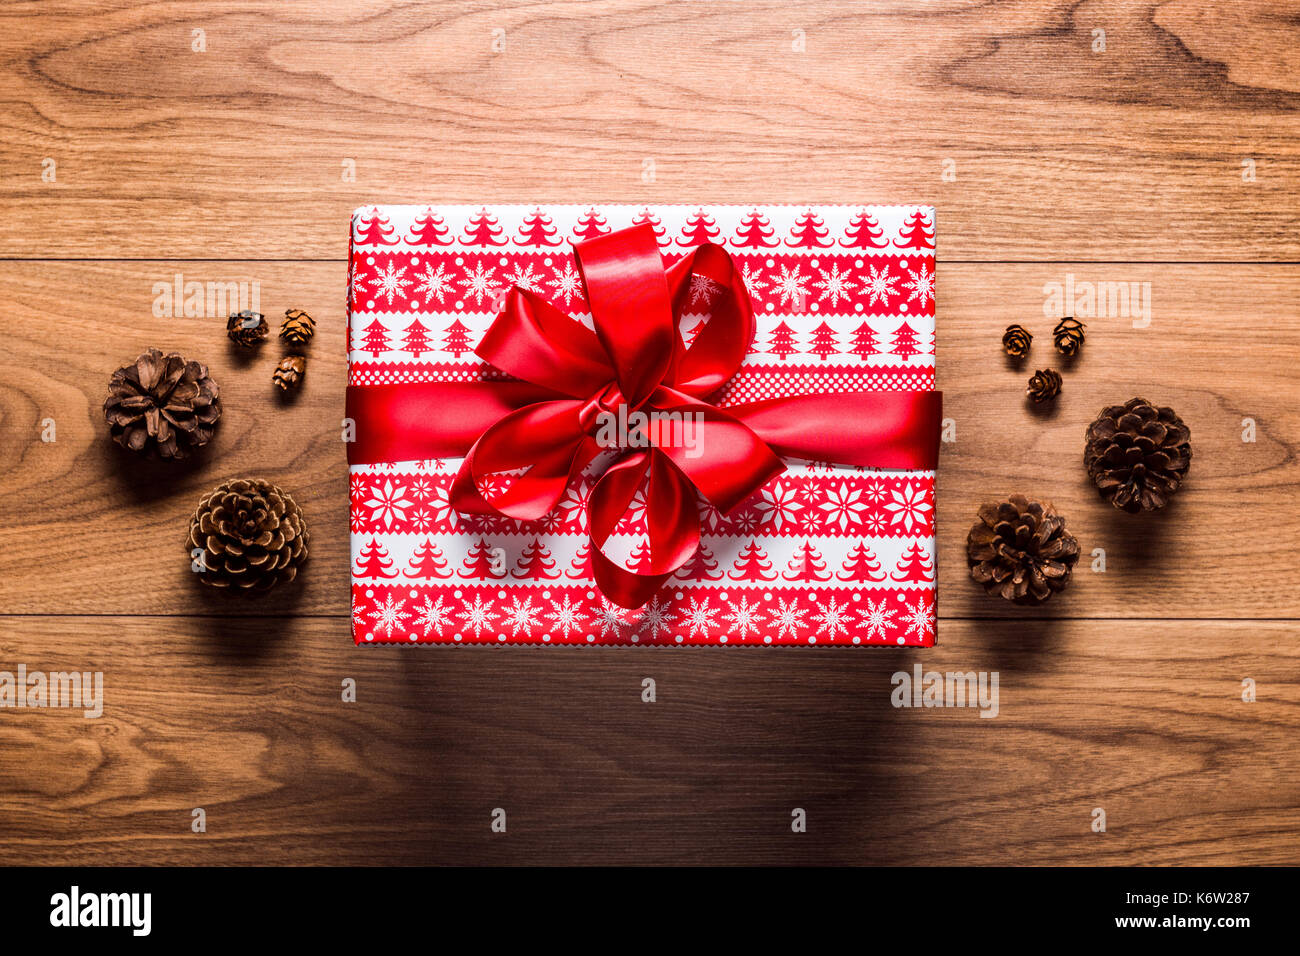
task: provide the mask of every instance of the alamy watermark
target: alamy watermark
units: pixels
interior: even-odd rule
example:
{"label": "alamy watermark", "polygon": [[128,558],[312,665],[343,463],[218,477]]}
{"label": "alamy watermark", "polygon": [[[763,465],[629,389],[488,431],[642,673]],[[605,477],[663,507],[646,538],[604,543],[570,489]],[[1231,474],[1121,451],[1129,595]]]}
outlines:
{"label": "alamy watermark", "polygon": [[702,456],[701,442],[704,424],[704,414],[696,412],[661,411],[644,412],[639,410],[629,411],[627,404],[620,404],[617,411],[602,411],[596,417],[597,428],[594,437],[597,444],[603,448],[660,448],[679,447],[684,449],[685,457],[693,459]]}
{"label": "alamy watermark", "polygon": [[171,281],[157,281],[152,284],[152,315],[158,318],[197,318],[226,317],[229,313],[245,311],[260,313],[260,280],[206,281],[187,280],[182,273],[175,273]]}
{"label": "alamy watermark", "polygon": [[904,671],[895,672],[891,679],[894,689],[891,694],[891,704],[897,708],[979,707],[981,719],[997,717],[999,710],[999,672],[923,672],[921,664],[917,663],[911,673]]}
{"label": "alamy watermark", "polygon": [[82,709],[85,718],[100,718],[103,711],[103,672],[29,671],[25,664],[20,664],[16,671],[0,671],[0,708]]}
{"label": "alamy watermark", "polygon": [[1073,316],[1077,318],[1131,318],[1133,328],[1144,328],[1150,325],[1152,315],[1151,282],[1127,281],[1081,281],[1076,279],[1073,273],[1067,273],[1064,282],[1050,281],[1044,284],[1042,290],[1045,297],[1043,309],[1044,318],[1057,319],[1063,316]]}

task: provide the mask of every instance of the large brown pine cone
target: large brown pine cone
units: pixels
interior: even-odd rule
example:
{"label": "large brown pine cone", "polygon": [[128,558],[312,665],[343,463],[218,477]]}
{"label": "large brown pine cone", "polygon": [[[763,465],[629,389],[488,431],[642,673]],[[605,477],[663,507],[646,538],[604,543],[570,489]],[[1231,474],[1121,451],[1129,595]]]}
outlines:
{"label": "large brown pine cone", "polygon": [[1051,504],[1042,504],[1020,495],[1013,495],[1005,502],[985,505],[979,509],[979,519],[968,534],[968,558],[972,579],[984,586],[985,590],[1020,605],[1040,604],[1066,587],[1079,556],[1079,543],[1065,528],[1065,519],[1057,515]]}
{"label": "large brown pine cone", "polygon": [[1100,492],[1114,507],[1130,513],[1161,509],[1179,487],[1189,468],[1192,454],[1189,428],[1171,408],[1155,406],[1143,398],[1134,398],[1124,404],[1105,408],[1088,429],[1084,457],[1088,473]]}
{"label": "large brown pine cone", "polygon": [[185,359],[177,353],[163,354],[159,349],[149,349],[134,362],[115,371],[110,381],[108,397],[102,406],[114,440],[125,448],[145,454],[157,454],[164,458],[182,459],[211,439],[222,412],[218,385],[209,376],[205,365]]}
{"label": "large brown pine cone", "polygon": [[204,583],[215,587],[264,591],[280,583],[294,580],[300,565],[307,559],[310,536],[303,515],[293,498],[273,484],[260,479],[230,479],[212,491],[201,500],[191,520],[190,543],[192,549],[201,549],[201,556],[191,552],[192,561],[198,562],[198,575]]}

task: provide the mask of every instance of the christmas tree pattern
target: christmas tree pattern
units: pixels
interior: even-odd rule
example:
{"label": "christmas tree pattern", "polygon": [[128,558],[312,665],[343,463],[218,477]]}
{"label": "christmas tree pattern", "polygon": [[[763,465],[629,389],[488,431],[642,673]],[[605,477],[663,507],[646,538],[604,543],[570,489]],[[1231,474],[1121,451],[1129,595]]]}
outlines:
{"label": "christmas tree pattern", "polygon": [[823,248],[833,245],[832,241],[827,240],[828,230],[821,219],[810,209],[798,217],[791,231],[789,244],[794,247],[806,247]]}
{"label": "christmas tree pattern", "polygon": [[392,569],[393,563],[386,549],[373,539],[362,547],[362,551],[356,562],[354,576],[360,578],[370,577],[381,578],[392,578],[397,576],[397,572]]}
{"label": "christmas tree pattern", "polygon": [[551,218],[538,209],[534,209],[531,213],[527,214],[519,228],[515,243],[522,246],[558,246],[561,241],[557,236],[557,231]]}
{"label": "christmas tree pattern", "polygon": [[521,579],[544,580],[552,580],[560,577],[560,573],[555,571],[556,563],[547,547],[541,543],[540,539],[534,538],[532,542],[526,546],[517,563],[518,568],[510,573],[515,577]]}
{"label": "christmas tree pattern", "polygon": [[408,233],[407,244],[414,246],[440,246],[451,245],[454,241],[450,235],[449,230],[441,217],[433,213],[432,209],[426,209],[424,213],[415,219],[412,228]]}
{"label": "christmas tree pattern", "polygon": [[904,321],[895,333],[891,352],[895,355],[905,357],[921,354],[917,344],[918,334]]}
{"label": "christmas tree pattern", "polygon": [[919,249],[934,249],[934,232],[929,227],[922,213],[919,209],[911,215],[901,228],[898,240],[896,244],[900,249],[914,248]]}
{"label": "christmas tree pattern", "polygon": [[763,548],[757,545],[756,540],[752,539],[749,543],[745,545],[733,567],[733,571],[728,572],[729,577],[734,580],[766,581],[775,580],[777,576],[773,571],[772,564]]}
{"label": "christmas tree pattern", "polygon": [[570,563],[570,568],[565,572],[565,576],[574,580],[591,579],[594,575],[592,564],[590,542],[584,542]]}
{"label": "christmas tree pattern", "polygon": [[363,215],[360,222],[360,231],[355,240],[357,244],[392,245],[398,242],[397,238],[389,238],[395,232],[387,217],[381,216],[378,209],[372,207],[370,218]]}
{"label": "christmas tree pattern", "polygon": [[454,320],[452,324],[444,330],[443,351],[450,353],[457,357],[472,350],[469,343],[469,329],[458,320]]}
{"label": "christmas tree pattern", "polygon": [[719,571],[718,564],[713,554],[702,541],[691,558],[674,573],[676,578],[682,580],[705,581],[714,581],[723,579],[723,574]]}
{"label": "christmas tree pattern", "polygon": [[378,318],[366,327],[364,340],[362,344],[364,351],[370,352],[373,356],[377,357],[384,352],[391,350],[392,346],[388,339],[386,330]]}
{"label": "christmas tree pattern", "polygon": [[863,322],[852,334],[852,344],[848,353],[864,358],[881,353],[875,339],[875,334],[868,322]]}
{"label": "christmas tree pattern", "polygon": [[484,539],[480,538],[471,548],[469,553],[462,563],[464,569],[463,576],[479,579],[497,579],[505,577],[504,563],[500,556],[500,549],[489,547]]}
{"label": "christmas tree pattern", "polygon": [[882,248],[888,245],[888,241],[883,238],[883,229],[878,225],[877,221],[863,209],[852,220],[846,230],[845,238],[839,242],[842,246],[849,247]]}
{"label": "christmas tree pattern", "polygon": [[933,569],[928,553],[919,544],[914,542],[900,559],[895,570],[890,576],[892,580],[899,582],[930,582],[934,580]]}
{"label": "christmas tree pattern", "polygon": [[688,348],[693,344],[695,340],[706,325],[706,321],[702,318],[683,333],[684,343]]}
{"label": "christmas tree pattern", "polygon": [[795,332],[782,320],[774,330],[766,349],[768,353],[778,355],[781,361],[785,360],[786,356],[800,352],[796,344]]}
{"label": "christmas tree pattern", "polygon": [[684,246],[694,246],[714,241],[718,238],[720,233],[715,220],[700,208],[689,217],[681,232],[681,236],[678,240],[678,244]]}
{"label": "christmas tree pattern", "polygon": [[633,225],[642,224],[650,225],[657,241],[658,245],[662,246],[666,245],[668,241],[665,230],[659,217],[644,208],[633,217]]}
{"label": "christmas tree pattern", "polygon": [[400,349],[417,357],[425,352],[434,351],[427,336],[428,330],[417,318],[413,320],[410,326],[405,330]]}
{"label": "christmas tree pattern", "polygon": [[739,248],[756,247],[775,247],[778,243],[774,236],[774,231],[768,219],[756,209],[746,215],[737,229],[734,245]]}
{"label": "christmas tree pattern", "polygon": [[574,228],[574,243],[583,241],[607,234],[611,231],[605,218],[598,213],[595,209],[591,208],[582,214]]}
{"label": "christmas tree pattern", "polygon": [[795,581],[825,581],[831,578],[830,573],[822,573],[827,571],[826,564],[818,550],[806,539],[790,560],[787,570],[782,575],[786,580]]}
{"label": "christmas tree pattern", "polygon": [[838,354],[839,350],[834,331],[827,323],[823,322],[812,332],[812,337],[808,353],[817,355],[823,362],[828,355]]}
{"label": "christmas tree pattern", "polygon": [[427,538],[416,549],[409,563],[408,569],[402,573],[408,578],[447,578],[452,576],[442,551]]}
{"label": "christmas tree pattern", "polygon": [[886,577],[877,558],[866,545],[865,541],[859,541],[848,555],[841,570],[836,576],[843,581],[874,582],[884,581]]}
{"label": "christmas tree pattern", "polygon": [[495,217],[488,213],[485,208],[481,208],[478,212],[472,215],[466,227],[462,242],[467,245],[492,246],[506,245],[507,241],[503,236],[503,231]]}
{"label": "christmas tree pattern", "polygon": [[636,573],[649,572],[652,562],[652,552],[648,541],[640,541],[633,549],[627,564],[628,569]]}

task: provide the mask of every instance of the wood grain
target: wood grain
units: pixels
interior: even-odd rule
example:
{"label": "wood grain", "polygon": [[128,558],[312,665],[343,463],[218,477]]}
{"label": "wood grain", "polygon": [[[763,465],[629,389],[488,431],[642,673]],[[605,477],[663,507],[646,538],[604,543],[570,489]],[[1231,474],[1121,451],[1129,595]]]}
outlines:
{"label": "wood grain", "polygon": [[[105,714],[0,708],[0,863],[797,863],[1300,864],[1300,572],[1293,552],[1300,537],[1300,308],[1300,19],[1282,2],[952,2],[509,2],[47,0],[0,7],[0,293],[8,318],[0,361],[0,669],[103,671]],[[586,201],[928,202],[939,208],[938,376],[957,439],[943,447],[939,484],[940,647],[893,653],[819,649],[354,648],[347,633],[347,495],[342,441],[347,213],[360,202]],[[244,473],[266,476],[292,490],[314,529],[313,561],[298,582],[263,602],[232,604],[195,587],[183,541],[189,515],[203,490]],[[181,468],[141,464],[108,443],[100,407],[110,371],[155,344],[207,362],[221,385],[227,413],[210,452]],[[1042,610],[1015,609],[984,597],[965,577],[964,536],[980,502],[1016,489],[1054,500],[1086,551],[1070,590]],[[1081,462],[1084,427],[1101,406],[1139,394],[1177,408],[1193,429],[1192,474],[1166,513],[1141,519],[1113,512],[1088,488]],[[301,397],[280,403],[269,381],[279,343],[242,358],[227,348],[222,319],[155,316],[153,284],[185,279],[259,282],[263,312],[306,307],[320,323]],[[1121,314],[1091,318],[1082,356],[1063,366],[1051,349],[1047,285],[1074,281],[1150,283],[1150,325]],[[893,708],[891,676],[916,664],[935,671],[997,671],[1000,713]],[[1066,377],[1058,403],[1035,413],[1022,398],[1028,372],[1050,363]],[[1036,333],[1030,366],[1013,367],[997,346],[1011,320]],[[808,811],[808,833],[790,832],[793,808]],[[508,811],[508,833],[489,831],[495,807]],[[193,808],[207,811],[208,833],[190,832]],[[357,681],[357,703],[339,699],[343,679]],[[657,702],[641,702],[643,678],[656,680]]]}
{"label": "wood grain", "polygon": [[[10,330],[12,348],[0,364],[0,602],[13,613],[167,614],[198,608],[213,614],[347,613],[347,471],[340,430],[344,382],[343,263],[10,263],[0,263],[0,296],[30,320]],[[952,264],[939,266],[938,377],[957,439],[943,448],[938,499],[941,614],[945,617],[1005,615],[1013,609],[984,595],[966,579],[964,538],[982,501],[1018,490],[1052,500],[1066,516],[1088,557],[1069,592],[1039,611],[1014,610],[1017,616],[1268,618],[1300,616],[1300,566],[1290,555],[1300,535],[1300,414],[1295,405],[1295,355],[1300,353],[1300,315],[1293,302],[1300,266],[1066,265]],[[204,490],[226,478],[252,472],[283,483],[307,510],[314,534],[313,567],[298,590],[264,604],[231,603],[196,594],[184,542],[187,519]],[[110,371],[153,344],[206,360],[223,389],[226,410],[215,446],[194,468],[143,467],[108,441],[100,407]],[[1137,394],[1174,406],[1192,427],[1195,455],[1190,478],[1166,514],[1134,517],[1113,511],[1089,487],[1082,465],[1083,430],[1100,408]],[[282,406],[269,383],[278,344],[248,358],[227,345],[222,318],[154,318],[152,282],[170,282],[178,269],[189,279],[259,281],[266,311],[300,305],[319,319],[301,400]],[[1027,405],[1022,391],[1030,369],[1013,367],[999,350],[1001,328],[1018,319],[1038,333],[1033,358],[1059,365],[1049,343],[1052,320],[1043,317],[1043,286],[1072,272],[1078,281],[1151,282],[1151,325],[1137,330],[1129,318],[1090,319],[1085,350],[1065,368],[1064,391],[1051,411]],[[40,441],[44,419],[56,420],[58,442]],[[1106,551],[1105,573],[1089,571],[1094,547]],[[1256,442],[1242,442],[1244,418],[1256,421]]]}
{"label": "wood grain", "polygon": [[[50,0],[7,4],[0,13],[0,71],[6,108],[0,120],[0,257],[334,258],[341,250],[339,223],[359,203],[377,201],[565,201],[579,195],[603,202],[822,201],[930,202],[942,208],[941,254],[948,259],[1300,260],[1300,71],[1300,24],[1283,4],[1067,2],[808,2],[438,2],[319,0],[295,3]],[[45,159],[56,161],[56,182],[41,179]],[[191,52],[195,29],[203,30],[207,52]],[[1242,181],[1245,160],[1254,160],[1254,181]],[[355,181],[344,181],[344,161],[355,163]]]}
{"label": "wood grain", "polygon": [[[1300,705],[1296,624],[1193,623],[1172,634],[1157,622],[954,623],[935,652],[662,650],[588,649],[351,649],[344,621],[297,618],[271,630],[261,622],[196,618],[0,618],[0,668],[102,670],[105,714],[94,720],[69,711],[0,710],[0,863],[585,863],[887,863],[1294,864],[1300,797],[1293,746]],[[984,720],[975,709],[895,709],[891,674],[917,664],[936,671],[997,670],[1000,714]],[[791,833],[791,810],[807,811],[807,833]],[[206,810],[207,833],[191,833],[191,810]],[[489,831],[494,808],[506,810],[506,834]],[[357,703],[341,702],[342,679],[356,680]],[[1257,681],[1259,700],[1241,702],[1244,677]],[[656,680],[656,703],[640,700],[645,677]],[[1107,832],[1092,833],[1093,810],[1106,811]]]}

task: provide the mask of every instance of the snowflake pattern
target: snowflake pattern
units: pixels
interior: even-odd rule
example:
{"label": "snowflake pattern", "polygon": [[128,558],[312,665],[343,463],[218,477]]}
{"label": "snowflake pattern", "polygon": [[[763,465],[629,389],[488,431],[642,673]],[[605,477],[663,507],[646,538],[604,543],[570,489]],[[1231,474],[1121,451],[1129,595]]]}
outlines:
{"label": "snowflake pattern", "polygon": [[386,479],[382,485],[376,484],[372,486],[371,497],[364,502],[364,506],[371,509],[371,522],[382,522],[386,528],[391,528],[394,521],[406,521],[405,509],[413,506],[414,502],[405,497],[405,486],[393,484],[392,479]]}
{"label": "snowflake pattern", "polygon": [[384,297],[391,307],[395,297],[404,296],[406,287],[411,284],[411,279],[404,278],[406,271],[406,267],[396,267],[391,261],[371,279],[371,284],[376,290],[376,298]]}
{"label": "snowflake pattern", "polygon": [[891,500],[883,505],[892,515],[891,524],[903,524],[904,530],[910,532],[914,523],[920,526],[924,525],[926,515],[932,510],[932,506],[926,501],[924,489],[919,486],[915,488],[909,481],[901,491],[896,489],[891,492]]}
{"label": "snowflake pattern", "polygon": [[818,613],[813,615],[814,619],[819,624],[817,632],[819,636],[824,635],[832,641],[840,633],[847,635],[847,624],[852,618],[852,612],[848,611],[847,604],[838,603],[833,594],[824,603],[816,603]]}
{"label": "snowflake pattern", "polygon": [[778,629],[778,638],[789,636],[796,640],[800,638],[800,629],[809,626],[802,618],[808,613],[808,608],[800,608],[796,599],[792,597],[788,604],[784,598],[778,598],[778,608],[774,615],[774,621]]}
{"label": "snowflake pattern", "polygon": [[928,301],[934,298],[934,289],[935,277],[934,273],[927,270],[923,263],[917,271],[908,270],[912,280],[904,284],[904,288],[911,290],[909,300],[918,300],[921,308],[925,308]]}
{"label": "snowflake pattern", "polygon": [[435,271],[431,265],[426,262],[424,272],[416,276],[417,286],[417,291],[423,295],[426,304],[436,299],[440,303],[444,303],[446,294],[451,290],[452,281],[451,277],[446,271],[444,265],[440,263]]}
{"label": "snowflake pattern", "polygon": [[444,605],[443,597],[439,596],[435,602],[431,602],[429,596],[425,594],[423,605],[416,607],[414,611],[413,624],[423,628],[423,635],[427,637],[432,632],[442,637],[444,627],[450,626],[451,608]]}
{"label": "snowflake pattern", "polygon": [[570,306],[572,299],[580,295],[581,285],[581,277],[575,270],[572,262],[565,260],[563,269],[551,268],[555,278],[547,283],[556,291],[556,295],[562,297],[566,307]]}
{"label": "snowflake pattern", "polygon": [[601,597],[601,606],[592,614],[592,622],[600,625],[600,635],[603,639],[608,633],[617,638],[623,638],[625,629],[631,626],[627,618],[627,610]]}
{"label": "snowflake pattern", "polygon": [[533,596],[526,596],[522,602],[516,594],[511,596],[512,605],[502,612],[503,624],[510,624],[512,636],[519,636],[521,629],[526,637],[531,637],[533,628],[539,626],[538,616],[541,610],[532,606]]}
{"label": "snowflake pattern", "polygon": [[832,308],[838,307],[840,299],[848,299],[850,293],[857,285],[849,279],[849,272],[841,272],[837,261],[830,270],[820,270],[822,278],[819,282],[813,283],[815,287],[822,290],[819,301],[830,299],[830,304]]}
{"label": "snowflake pattern", "polygon": [[896,609],[888,608],[886,599],[882,597],[878,603],[867,598],[867,610],[860,614],[861,622],[867,627],[867,640],[876,639],[884,640],[888,629],[894,626],[893,616],[897,613]]}
{"label": "snowflake pattern", "polygon": [[888,303],[889,298],[897,293],[892,284],[898,281],[898,277],[891,275],[887,263],[878,272],[874,265],[869,266],[870,274],[864,280],[863,287],[869,299],[868,305],[874,305],[880,302]]}
{"label": "snowflake pattern", "polygon": [[456,615],[464,622],[467,629],[473,629],[476,640],[480,637],[483,630],[491,628],[492,622],[499,616],[491,610],[492,602],[484,603],[481,595],[475,595],[473,602],[463,598],[461,602],[464,610]]}
{"label": "snowflake pattern", "polygon": [[763,614],[756,599],[751,605],[743,594],[729,613],[724,615],[723,619],[731,625],[731,632],[743,640],[751,633],[758,635],[758,626],[763,620]]}
{"label": "snowflake pattern", "polygon": [[706,596],[699,603],[694,597],[690,597],[690,610],[685,611],[686,619],[685,623],[689,624],[689,634],[693,638],[699,633],[706,637],[710,637],[709,628],[721,626],[713,619],[719,613],[719,609],[709,607],[710,598]]}
{"label": "snowflake pattern", "polygon": [[828,523],[838,525],[841,532],[846,531],[849,525],[860,523],[862,513],[869,507],[862,499],[862,491],[858,489],[850,489],[847,484],[842,482],[838,489],[830,488],[827,492],[827,500],[821,503],[820,507],[827,513]]}
{"label": "snowflake pattern", "polygon": [[810,277],[801,275],[801,265],[796,264],[792,270],[785,266],[781,266],[781,277],[775,280],[775,290],[780,294],[780,303],[783,307],[789,303],[796,312],[804,312],[804,303],[809,293],[806,285]]}
{"label": "snowflake pattern", "polygon": [[466,297],[474,299],[476,305],[481,307],[485,299],[494,299],[501,285],[500,281],[494,277],[495,268],[485,268],[483,262],[477,262],[473,271],[466,269],[464,278],[460,280],[460,285],[466,289]]}
{"label": "snowflake pattern", "polygon": [[656,596],[643,610],[637,628],[637,633],[646,633],[652,641],[657,640],[661,631],[666,637],[671,631],[671,627],[676,618],[676,614],[670,610],[668,602],[661,602]]}
{"label": "snowflake pattern", "polygon": [[553,622],[550,632],[554,632],[558,629],[565,641],[569,640],[571,633],[581,630],[581,621],[584,613],[582,604],[572,602],[569,595],[565,594],[562,601],[550,600],[553,611],[544,615]]}
{"label": "snowflake pattern", "polygon": [[405,602],[396,600],[392,595],[388,595],[382,602],[376,602],[371,613],[371,617],[375,624],[375,630],[384,632],[385,636],[392,637],[396,629],[402,626],[403,622],[411,616],[404,611]]}
{"label": "snowflake pattern", "polygon": [[534,267],[530,264],[516,264],[512,272],[505,277],[505,281],[510,285],[526,291],[537,293],[541,291],[542,277],[534,272]]}
{"label": "snowflake pattern", "polygon": [[721,287],[707,276],[692,274],[689,288],[690,304],[693,306],[698,304],[709,305]]}
{"label": "snowflake pattern", "polygon": [[764,487],[755,506],[761,515],[764,523],[770,523],[773,528],[779,530],[786,521],[793,523],[798,517],[797,512],[805,507],[798,499],[799,493],[794,487],[776,482],[769,487]]}
{"label": "snowflake pattern", "polygon": [[918,597],[916,605],[912,606],[904,602],[905,612],[904,622],[907,626],[907,632],[909,636],[915,633],[919,640],[924,641],[934,633],[934,626],[935,622],[933,605],[929,603],[922,597]]}

